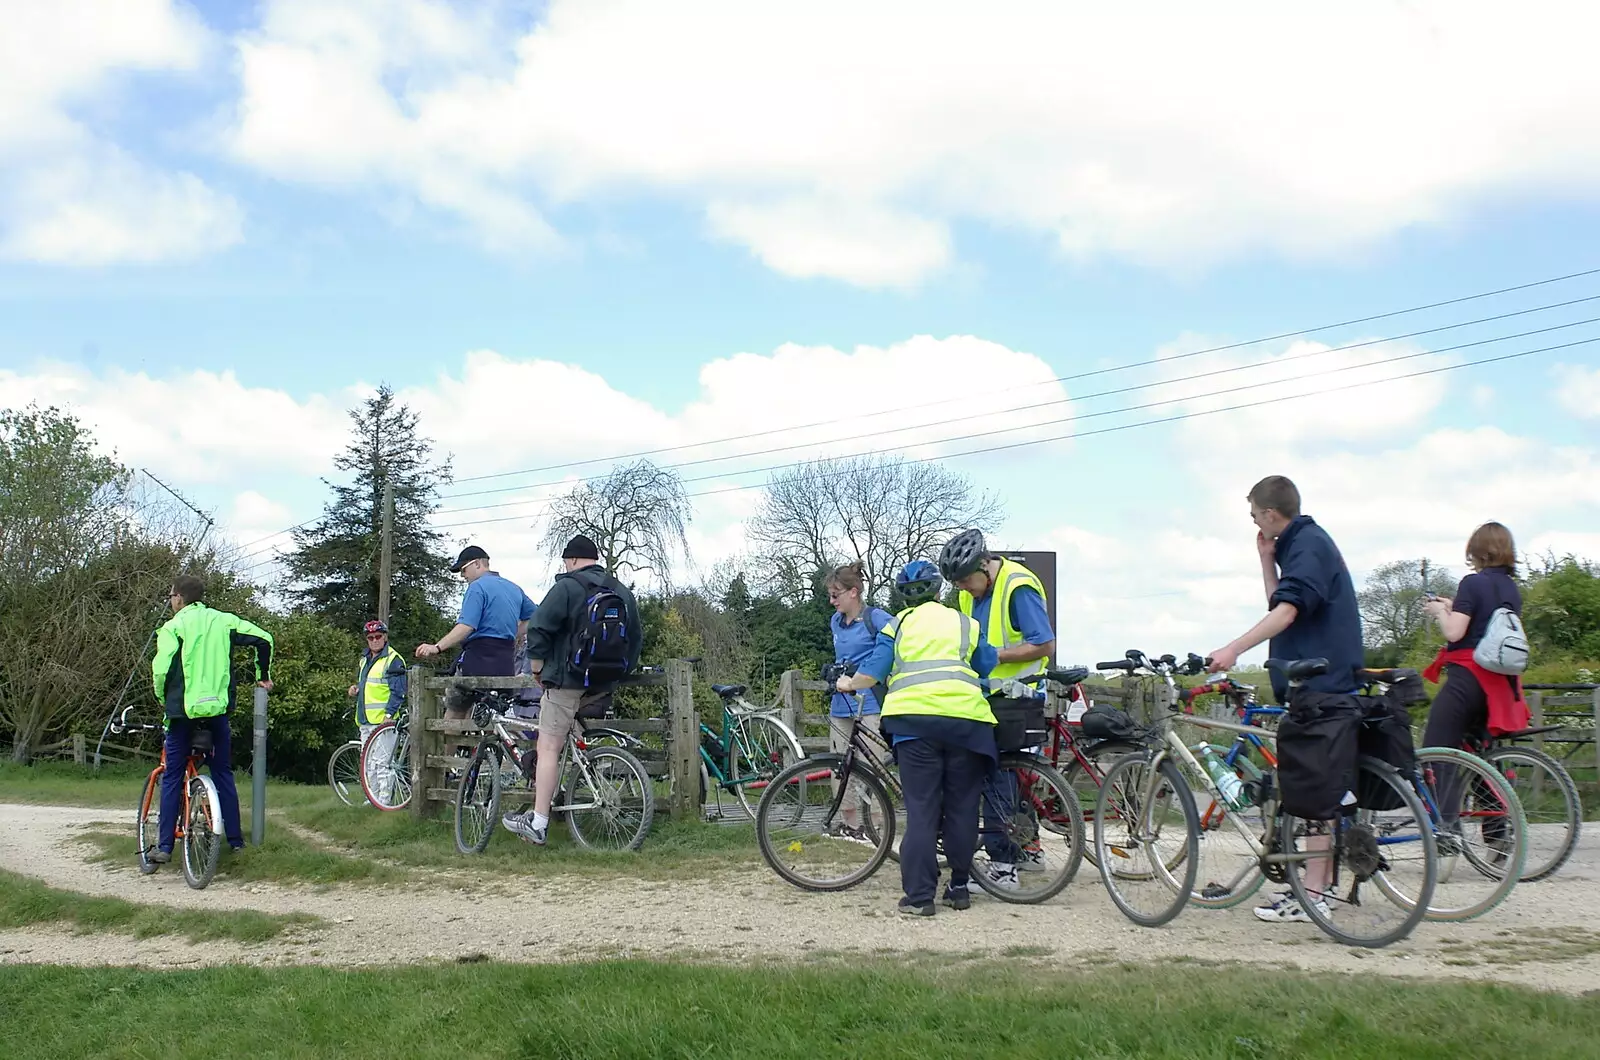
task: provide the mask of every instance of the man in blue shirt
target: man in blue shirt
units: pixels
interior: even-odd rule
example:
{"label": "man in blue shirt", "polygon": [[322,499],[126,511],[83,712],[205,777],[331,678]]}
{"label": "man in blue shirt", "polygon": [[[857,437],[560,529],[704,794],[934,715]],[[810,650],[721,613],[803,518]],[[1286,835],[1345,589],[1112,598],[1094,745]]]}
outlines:
{"label": "man in blue shirt", "polygon": [[[464,676],[514,676],[516,669],[516,645],[525,639],[528,623],[535,613],[535,605],[520,587],[491,570],[489,556],[481,547],[473,545],[464,548],[450,571],[460,574],[467,583],[457,625],[436,643],[419,645],[415,653],[418,659],[433,657],[462,645],[459,673]],[[470,692],[452,688],[445,695],[445,718],[463,720],[470,712]]]}
{"label": "man in blue shirt", "polygon": [[[1269,640],[1271,657],[1287,660],[1326,657],[1329,671],[1302,683],[1308,691],[1343,694],[1357,690],[1356,672],[1364,663],[1361,621],[1353,581],[1339,550],[1325,530],[1300,512],[1301,497],[1294,483],[1283,476],[1271,476],[1258,482],[1248,496],[1252,519],[1258,527],[1257,546],[1269,612],[1247,632],[1211,654],[1212,672],[1234,668],[1240,655]],[[1278,702],[1287,704],[1288,688],[1281,671],[1270,675]]]}
{"label": "man in blue shirt", "polygon": [[[1364,663],[1361,621],[1353,582],[1340,552],[1328,534],[1301,510],[1299,489],[1285,476],[1270,476],[1257,483],[1247,496],[1253,520],[1258,527],[1257,546],[1269,612],[1248,631],[1210,655],[1212,673],[1236,666],[1239,655],[1270,639],[1270,657],[1286,660],[1327,658],[1328,672],[1304,681],[1300,687],[1308,692],[1343,695],[1357,691],[1356,672]],[[1287,923],[1309,922],[1310,918],[1291,893],[1283,892],[1253,910],[1256,917],[1266,922]],[[1308,861],[1305,871],[1306,890],[1320,893],[1328,884],[1329,858]],[[1287,680],[1279,669],[1270,674],[1278,702],[1289,703]],[[1306,837],[1305,851],[1326,851],[1331,837],[1320,833]]]}

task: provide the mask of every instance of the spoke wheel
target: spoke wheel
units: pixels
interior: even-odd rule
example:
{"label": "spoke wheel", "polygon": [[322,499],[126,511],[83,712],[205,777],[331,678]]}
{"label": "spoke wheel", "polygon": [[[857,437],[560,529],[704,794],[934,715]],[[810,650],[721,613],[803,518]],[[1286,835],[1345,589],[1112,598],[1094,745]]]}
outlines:
{"label": "spoke wheel", "polygon": [[159,866],[150,860],[150,856],[159,848],[159,813],[160,791],[164,770],[158,769],[151,773],[141,793],[136,809],[136,839],[138,846],[138,862],[141,873],[146,874],[154,873]]}
{"label": "spoke wheel", "polygon": [[328,778],[330,786],[342,803],[347,806],[368,802],[361,776],[362,744],[358,742],[349,742],[336,749],[330,757],[328,764]]}
{"label": "spoke wheel", "polygon": [[[980,888],[1001,901],[1023,904],[1042,903],[1060,892],[1075,874],[1083,859],[1084,823],[1078,797],[1061,775],[1042,758],[1029,755],[1002,755],[999,772],[986,781],[982,797],[982,820],[970,875]],[[1013,869],[1002,878],[996,877],[993,866],[1009,862]]]}
{"label": "spoke wheel", "polygon": [[1106,774],[1097,799],[1093,834],[1097,865],[1112,902],[1131,920],[1145,927],[1161,926],[1177,916],[1192,895],[1197,871],[1200,824],[1193,795],[1171,762],[1164,759],[1153,769],[1149,753],[1141,751],[1119,760]]}
{"label": "spoke wheel", "polygon": [[[897,837],[894,807],[878,779],[856,763],[847,768],[843,755],[827,754],[801,760],[779,774],[766,788],[756,809],[757,843],[764,859],[780,877],[801,888],[814,891],[839,891],[854,886],[869,878],[884,862]],[[843,830],[843,806],[855,806],[861,838],[855,838]]]}
{"label": "spoke wheel", "polygon": [[214,819],[210,794],[211,786],[204,778],[195,777],[189,780],[187,814],[185,822],[182,850],[183,865],[186,882],[194,889],[202,889],[207,886],[215,874],[223,841],[220,831],[220,822]]}
{"label": "spoke wheel", "polygon": [[586,849],[598,851],[638,850],[648,835],[654,815],[654,788],[647,771],[631,753],[617,748],[601,747],[583,751],[584,762],[571,764],[566,813],[569,830],[577,844]]}
{"label": "spoke wheel", "polygon": [[468,764],[456,793],[454,820],[454,837],[457,850],[464,854],[479,854],[486,848],[498,819],[502,777],[501,761],[502,753],[499,744],[486,739],[479,744]]}
{"label": "spoke wheel", "polygon": [[1103,778],[1112,765],[1127,755],[1139,751],[1141,747],[1132,741],[1111,739],[1095,742],[1079,738],[1077,745],[1088,763],[1088,768],[1069,752],[1062,755],[1064,762],[1058,760],[1056,764],[1067,784],[1077,796],[1086,832],[1090,841],[1085,843],[1084,855],[1091,865],[1096,864],[1092,840],[1092,830],[1096,803]]}
{"label": "spoke wheel", "polygon": [[1582,809],[1579,793],[1571,777],[1559,762],[1537,749],[1521,745],[1493,747],[1482,756],[1508,780],[1522,805],[1529,832],[1528,848],[1521,877],[1523,883],[1549,878],[1564,865],[1577,845],[1582,828]]}
{"label": "spoke wheel", "polygon": [[735,792],[746,814],[753,820],[763,791],[773,778],[803,758],[804,754],[794,734],[776,718],[757,714],[742,719],[735,731],[729,754],[730,777],[736,780]]}
{"label": "spoke wheel", "polygon": [[[1360,763],[1357,791],[1382,793],[1374,801],[1395,809],[1359,809],[1354,815],[1327,822],[1308,822],[1284,813],[1278,821],[1285,852],[1293,859],[1286,864],[1291,893],[1309,919],[1336,941],[1353,946],[1378,948],[1407,937],[1423,919],[1435,890],[1438,862],[1432,827],[1416,829],[1416,822],[1427,820],[1427,812],[1412,786],[1394,768],[1365,756]],[[1416,840],[1395,844],[1385,839],[1407,826],[1415,831]]]}
{"label": "spoke wheel", "polygon": [[367,799],[380,810],[393,811],[405,808],[409,803],[412,793],[411,746],[408,728],[401,728],[393,721],[388,721],[374,729],[361,751],[361,784]]}

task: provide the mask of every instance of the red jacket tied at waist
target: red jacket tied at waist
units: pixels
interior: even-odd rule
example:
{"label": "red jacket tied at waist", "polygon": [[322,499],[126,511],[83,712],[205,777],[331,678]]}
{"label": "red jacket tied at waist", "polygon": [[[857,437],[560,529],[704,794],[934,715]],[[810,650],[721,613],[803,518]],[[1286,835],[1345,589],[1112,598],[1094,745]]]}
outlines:
{"label": "red jacket tied at waist", "polygon": [[1520,677],[1494,673],[1486,670],[1475,662],[1472,649],[1463,648],[1452,651],[1441,650],[1433,662],[1422,674],[1429,682],[1438,683],[1445,664],[1456,664],[1470,671],[1483,689],[1487,700],[1488,730],[1494,737],[1528,728],[1531,715],[1523,695]]}

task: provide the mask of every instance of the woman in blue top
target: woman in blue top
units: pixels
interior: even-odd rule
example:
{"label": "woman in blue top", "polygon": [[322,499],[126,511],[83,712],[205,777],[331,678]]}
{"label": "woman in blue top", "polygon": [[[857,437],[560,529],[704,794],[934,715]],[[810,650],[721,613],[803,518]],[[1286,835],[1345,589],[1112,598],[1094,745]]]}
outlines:
{"label": "woman in blue top", "polygon": [[[865,585],[863,564],[856,562],[834,568],[825,581],[828,597],[836,612],[830,621],[836,662],[862,664],[872,655],[879,633],[892,617],[888,612],[865,603]],[[836,692],[830,705],[830,750],[840,754],[847,749],[854,710],[854,696]],[[873,686],[863,693],[862,724],[879,736],[882,686]],[[857,810],[851,806],[844,808],[841,821],[837,823],[838,833],[848,838],[870,841],[860,829]]]}

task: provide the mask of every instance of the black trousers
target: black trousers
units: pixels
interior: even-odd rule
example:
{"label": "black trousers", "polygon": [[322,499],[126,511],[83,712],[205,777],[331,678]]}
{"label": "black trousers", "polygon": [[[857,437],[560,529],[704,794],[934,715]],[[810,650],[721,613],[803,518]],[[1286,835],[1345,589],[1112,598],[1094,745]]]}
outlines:
{"label": "black trousers", "polygon": [[[1446,668],[1444,681],[1430,708],[1423,739],[1423,746],[1461,748],[1468,737],[1479,739],[1487,738],[1488,708],[1486,693],[1476,677],[1465,667],[1450,663]],[[1464,794],[1463,779],[1455,765],[1439,764],[1434,769],[1435,796],[1439,803],[1444,824],[1452,829],[1457,825]],[[1501,818],[1490,818],[1483,823],[1484,838],[1494,839],[1504,835],[1504,824]],[[1495,805],[1492,792],[1475,790],[1471,793],[1484,805]]]}
{"label": "black trousers", "polygon": [[978,814],[983,782],[992,764],[989,758],[963,747],[920,738],[898,743],[895,748],[906,804],[906,829],[901,846],[901,876],[906,899],[919,905],[935,901],[940,872],[938,862],[938,840],[942,833],[945,855],[951,870],[950,888],[957,890],[966,889],[978,836]]}

